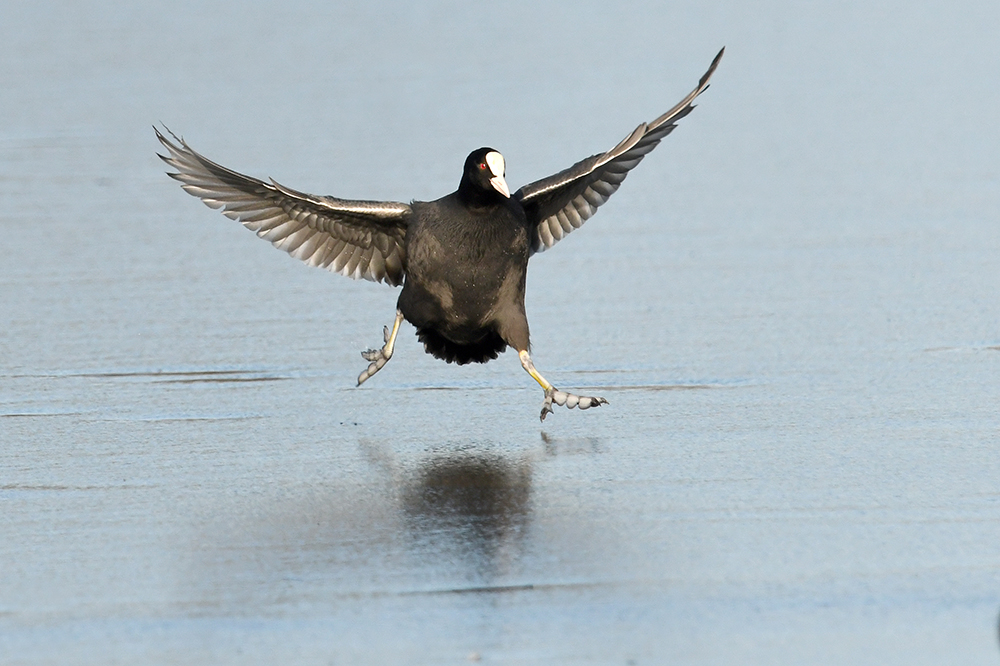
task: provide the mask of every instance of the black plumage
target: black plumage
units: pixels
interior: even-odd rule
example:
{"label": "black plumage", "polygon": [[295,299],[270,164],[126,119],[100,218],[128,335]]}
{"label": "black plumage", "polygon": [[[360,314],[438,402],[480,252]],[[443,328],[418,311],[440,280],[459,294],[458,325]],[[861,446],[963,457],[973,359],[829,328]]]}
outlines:
{"label": "black plumage", "polygon": [[616,191],[628,173],[693,109],[693,100],[704,91],[725,49],[721,50],[695,89],[672,109],[650,123],[644,123],[610,151],[594,155],[553,176],[525,185],[511,196],[504,179],[504,159],[497,150],[483,147],[471,153],[466,160],[458,190],[436,201],[404,203],[349,200],[307,194],[232,171],[205,158],[174,135],[175,143],[156,130],[157,137],[171,154],[160,157],[178,171],[168,174],[182,183],[182,188],[302,261],[352,277],[403,285],[393,329],[386,329],[384,347],[363,353],[370,364],[358,379],[359,385],[383,367],[391,356],[401,320],[412,323],[427,352],[446,361],[460,364],[493,360],[509,346],[517,350],[523,367],[546,390],[541,419],[557,404],[584,409],[607,403],[603,398],[574,395],[557,390],[534,369],[529,353],[529,331],[524,306],[526,271],[530,255],[545,250],[582,224]]}
{"label": "black plumage", "polygon": [[486,158],[499,153],[488,147],[473,152],[466,161],[459,190],[434,202],[414,202],[407,232],[407,275],[397,305],[406,320],[413,324],[428,353],[449,362],[485,362],[495,358],[509,346],[525,350],[528,345],[528,330],[524,307],[525,279],[529,254],[529,224],[522,205],[491,185],[492,173]]}

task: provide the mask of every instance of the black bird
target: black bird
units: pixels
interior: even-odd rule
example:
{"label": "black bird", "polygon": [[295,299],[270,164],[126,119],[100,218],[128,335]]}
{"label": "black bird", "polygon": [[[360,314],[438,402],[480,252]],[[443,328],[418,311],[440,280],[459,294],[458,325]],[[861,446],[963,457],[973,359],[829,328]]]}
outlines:
{"label": "black bird", "polygon": [[415,326],[427,352],[450,363],[486,363],[510,347],[517,349],[522,366],[545,390],[541,419],[552,411],[552,403],[585,409],[608,403],[602,397],[580,396],[558,390],[536,370],[529,355],[529,330],[524,307],[526,267],[530,256],[546,249],[583,224],[616,191],[629,172],[693,109],[693,100],[704,91],[725,50],[720,51],[694,89],[672,109],[651,122],[642,124],[610,151],[594,155],[550,177],[525,185],[512,195],[504,179],[505,159],[495,149],[483,147],[468,155],[457,191],[436,201],[403,203],[349,200],[307,194],[232,171],[201,156],[171,132],[176,144],[154,129],[171,156],[159,156],[178,172],[167,174],[182,183],[183,189],[298,259],[350,277],[403,285],[393,326],[384,328],[384,347],[361,353],[370,363],[358,378],[358,386],[380,370],[391,358],[400,324],[405,319]]}

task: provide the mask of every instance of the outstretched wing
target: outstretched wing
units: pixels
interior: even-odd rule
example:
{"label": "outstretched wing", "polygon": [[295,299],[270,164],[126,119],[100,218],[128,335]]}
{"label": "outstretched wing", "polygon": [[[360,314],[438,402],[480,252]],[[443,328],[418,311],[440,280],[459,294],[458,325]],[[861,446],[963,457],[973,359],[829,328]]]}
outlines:
{"label": "outstretched wing", "polygon": [[395,202],[353,201],[302,193],[285,187],[272,180],[268,183],[233,171],[202,156],[171,132],[176,144],[168,139],[154,127],[158,140],[169,150],[170,156],[158,155],[177,172],[167,174],[181,183],[184,190],[255,232],[260,237],[310,265],[325,268],[352,278],[382,281],[394,286],[402,283],[405,269],[405,234],[411,209],[409,205]]}
{"label": "outstretched wing", "polygon": [[724,52],[724,47],[717,55],[695,89],[670,110],[651,122],[642,124],[610,151],[592,156],[559,173],[521,187],[514,195],[524,206],[529,220],[535,227],[532,237],[532,252],[543,251],[583,224],[618,188],[630,171],[674,129],[676,122],[692,111],[694,99],[704,91]]}

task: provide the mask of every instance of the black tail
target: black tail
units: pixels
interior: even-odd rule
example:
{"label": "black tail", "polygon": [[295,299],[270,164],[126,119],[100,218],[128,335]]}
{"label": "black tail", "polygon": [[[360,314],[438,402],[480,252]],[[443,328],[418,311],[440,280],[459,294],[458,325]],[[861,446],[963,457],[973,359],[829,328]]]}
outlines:
{"label": "black tail", "polygon": [[471,362],[484,363],[497,358],[499,354],[505,351],[508,345],[496,332],[489,332],[482,340],[471,344],[460,344],[450,341],[432,329],[418,329],[417,334],[419,340],[423,343],[426,352],[449,363],[453,362],[459,365],[467,364]]}

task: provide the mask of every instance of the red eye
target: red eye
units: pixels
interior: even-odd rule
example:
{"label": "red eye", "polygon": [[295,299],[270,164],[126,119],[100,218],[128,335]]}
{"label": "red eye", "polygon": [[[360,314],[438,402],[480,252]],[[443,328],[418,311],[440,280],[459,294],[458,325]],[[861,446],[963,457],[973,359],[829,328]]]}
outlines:
{"label": "red eye", "polygon": [[481,170],[485,170],[487,169],[487,165],[484,161],[483,163],[479,163],[478,168]]}

